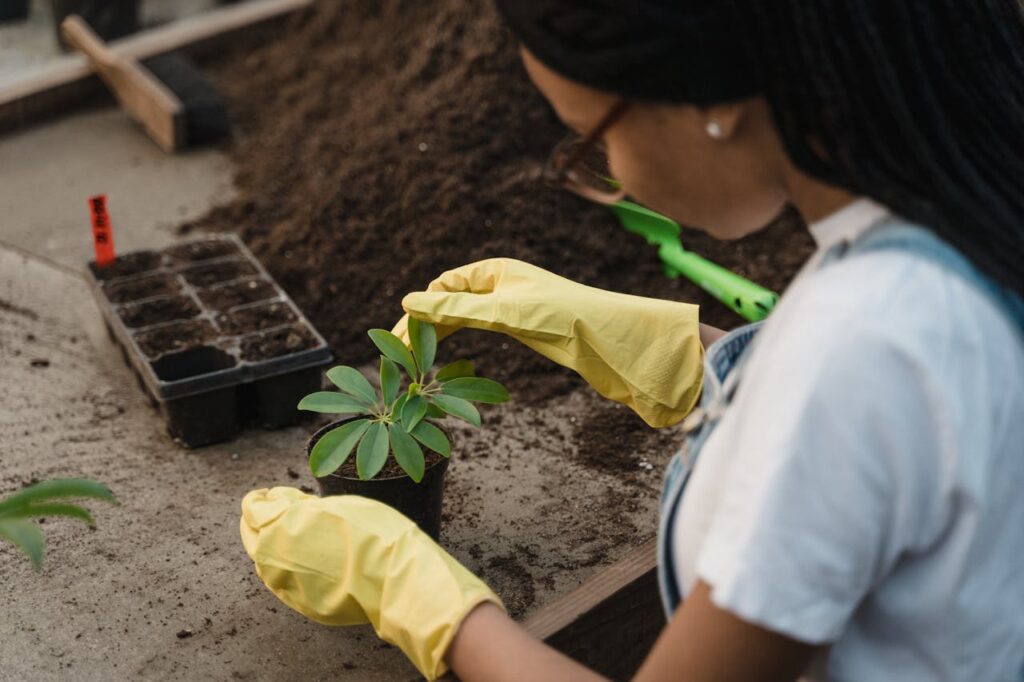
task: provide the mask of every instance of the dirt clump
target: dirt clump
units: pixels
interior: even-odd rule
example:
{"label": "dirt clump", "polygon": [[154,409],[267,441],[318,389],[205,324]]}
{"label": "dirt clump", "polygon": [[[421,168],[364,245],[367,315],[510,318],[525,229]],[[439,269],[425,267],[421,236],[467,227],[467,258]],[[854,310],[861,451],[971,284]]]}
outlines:
{"label": "dirt clump", "polygon": [[216,285],[208,289],[200,289],[197,294],[204,304],[215,310],[226,310],[238,305],[266,300],[277,296],[277,292],[271,283],[261,279],[252,279],[224,285]]}
{"label": "dirt clump", "polygon": [[133,328],[145,327],[151,324],[173,320],[191,318],[199,315],[200,310],[190,298],[182,296],[177,296],[150,300],[143,303],[126,305],[120,309],[119,314],[126,326]]}
{"label": "dirt clump", "polygon": [[175,322],[153,328],[148,331],[137,333],[135,339],[141,352],[149,358],[156,358],[162,355],[175,351],[183,350],[206,343],[218,335],[212,325],[207,320],[192,320],[184,322]]}
{"label": "dirt clump", "polygon": [[255,335],[249,336],[242,339],[240,353],[243,360],[253,362],[290,354],[316,347],[318,342],[304,325],[294,325]]}
{"label": "dirt clump", "polygon": [[[731,328],[741,320],[690,282],[665,278],[654,248],[622,229],[608,211],[544,184],[539,177],[548,153],[567,131],[528,80],[519,62],[516,42],[488,0],[441,0],[432,3],[358,0],[343,3],[321,2],[296,17],[284,32],[254,35],[209,71],[229,104],[235,124],[236,199],[182,229],[236,230],[325,336],[341,362],[356,364],[377,358],[364,333],[371,327],[389,328],[402,313],[400,302],[405,293],[420,289],[446,269],[489,257],[515,257],[589,285],[630,293],[699,303],[704,322]],[[694,230],[684,230],[683,245],[770,288],[782,290],[811,249],[810,238],[791,212],[767,231],[734,243],[720,243]],[[516,399],[535,402],[566,394],[581,383],[575,375],[494,334],[460,332],[446,344],[445,353],[475,359],[482,374],[508,383]]]}

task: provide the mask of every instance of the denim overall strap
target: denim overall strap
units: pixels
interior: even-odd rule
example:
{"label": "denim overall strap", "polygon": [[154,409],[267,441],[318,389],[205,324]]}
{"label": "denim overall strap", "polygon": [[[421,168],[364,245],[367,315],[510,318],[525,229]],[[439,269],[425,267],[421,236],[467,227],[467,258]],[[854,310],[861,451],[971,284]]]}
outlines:
{"label": "denim overall strap", "polygon": [[[659,584],[662,602],[669,619],[682,599],[672,549],[673,527],[685,488],[702,449],[723,413],[727,409],[740,382],[754,337],[763,321],[734,330],[711,346],[706,351],[703,392],[699,406],[684,422],[687,442],[669,463],[661,498],[661,515],[659,523],[658,563]],[[818,268],[826,267],[829,263],[862,252],[885,250],[899,250],[917,255],[962,278],[996,303],[1020,330],[1024,342],[1024,300],[1019,296],[999,286],[981,273],[962,255],[927,229],[888,217],[856,240],[835,246],[820,259]]]}
{"label": "denim overall strap", "polygon": [[746,352],[764,321],[737,328],[724,336],[707,348],[705,355],[702,393],[699,405],[684,421],[684,428],[687,434],[686,444],[674,455],[668,466],[662,492],[659,525],[658,562],[659,585],[663,606],[669,616],[682,597],[675,579],[676,573],[669,540],[678,505],[704,441],[710,434],[738,386],[739,372],[734,371],[750,353]]}

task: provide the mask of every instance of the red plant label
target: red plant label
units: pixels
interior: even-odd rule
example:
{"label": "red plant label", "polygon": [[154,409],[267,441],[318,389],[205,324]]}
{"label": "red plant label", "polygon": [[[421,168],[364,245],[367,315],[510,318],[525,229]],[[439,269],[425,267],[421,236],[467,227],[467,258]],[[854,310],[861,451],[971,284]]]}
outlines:
{"label": "red plant label", "polygon": [[113,263],[115,259],[115,254],[112,229],[106,207],[106,195],[98,195],[90,198],[89,203],[96,262],[99,267],[105,267]]}

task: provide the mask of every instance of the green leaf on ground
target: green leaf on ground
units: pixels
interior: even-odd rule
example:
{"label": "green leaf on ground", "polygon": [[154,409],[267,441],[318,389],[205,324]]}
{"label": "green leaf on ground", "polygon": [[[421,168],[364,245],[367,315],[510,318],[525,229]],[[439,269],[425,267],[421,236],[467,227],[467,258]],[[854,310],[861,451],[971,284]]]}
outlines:
{"label": "green leaf on ground", "polygon": [[86,479],[55,479],[34,484],[10,495],[6,499],[0,500],[0,517],[5,516],[10,510],[56,498],[79,497],[105,500],[117,504],[116,499],[107,487],[97,482]]}
{"label": "green leaf on ground", "polygon": [[386,462],[389,451],[389,440],[387,427],[382,422],[374,422],[358,445],[356,464],[359,477],[363,480],[372,479],[383,467]]}
{"label": "green leaf on ground", "polygon": [[473,363],[468,360],[459,360],[447,365],[437,372],[435,379],[443,382],[458,378],[475,376],[475,368]]}
{"label": "green leaf on ground", "polygon": [[56,517],[60,516],[79,519],[91,526],[95,525],[93,517],[87,510],[79,506],[72,504],[51,503],[47,504],[34,504],[26,506],[4,515],[4,518]]}
{"label": "green leaf on ground", "polygon": [[509,397],[508,391],[499,383],[490,379],[471,377],[453,379],[444,383],[441,390],[443,394],[471,401],[493,404],[497,404],[507,401]]}
{"label": "green leaf on ground", "polygon": [[373,406],[377,401],[377,394],[367,379],[355,368],[348,366],[339,366],[331,369],[326,373],[327,378],[342,391],[369,406]]}
{"label": "green leaf on ground", "polygon": [[394,400],[398,393],[401,381],[400,373],[397,365],[392,361],[385,357],[381,357],[380,366],[380,381],[383,398],[385,405],[390,405]]}
{"label": "green leaf on ground", "polygon": [[366,419],[359,419],[345,424],[326,433],[314,446],[311,452],[309,460],[310,469],[314,476],[321,477],[326,476],[334,472],[342,466],[349,456],[353,449],[366,432],[372,422]]}
{"label": "green leaf on ground", "polygon": [[415,379],[416,373],[416,365],[411,352],[399,338],[387,330],[381,329],[370,329],[368,334],[381,353],[403,367],[409,375]]}
{"label": "green leaf on ground", "polygon": [[448,395],[432,395],[431,401],[448,414],[456,417],[478,427],[482,424],[479,413],[473,405],[464,399]]}
{"label": "green leaf on ground", "polygon": [[401,424],[393,424],[388,427],[391,448],[398,463],[414,482],[419,483],[422,479],[425,468],[425,462],[422,450],[414,438],[405,431]]}
{"label": "green leaf on ground", "polygon": [[42,532],[36,524],[25,519],[11,518],[0,518],[0,538],[11,542],[29,557],[34,568],[38,569],[42,562],[44,543],[44,538]]}
{"label": "green leaf on ground", "polygon": [[447,437],[442,430],[426,421],[421,421],[411,433],[413,437],[425,446],[445,457],[450,457],[451,451],[451,445]]}
{"label": "green leaf on ground", "polygon": [[361,414],[367,412],[367,406],[362,402],[350,396],[338,392],[328,391],[318,391],[305,396],[298,404],[298,409],[315,412],[334,414]]}
{"label": "green leaf on ground", "polygon": [[408,321],[408,332],[413,353],[420,369],[423,374],[429,372],[435,360],[437,344],[436,328],[432,324],[420,321],[410,317]]}

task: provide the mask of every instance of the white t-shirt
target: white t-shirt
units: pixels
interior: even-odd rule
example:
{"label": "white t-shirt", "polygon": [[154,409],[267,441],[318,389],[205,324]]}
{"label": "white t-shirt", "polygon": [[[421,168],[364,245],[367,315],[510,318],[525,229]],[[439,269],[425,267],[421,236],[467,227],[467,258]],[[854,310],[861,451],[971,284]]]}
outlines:
{"label": "white t-shirt", "polygon": [[804,642],[831,645],[808,672],[811,680],[968,680],[975,682],[1024,679],[1024,345],[1012,322],[974,286],[925,259],[895,249],[860,253],[817,269],[817,258],[840,240],[854,238],[887,214],[884,208],[862,199],[810,227],[819,249],[761,329],[735,399],[702,451],[673,527],[673,555],[684,594],[700,578],[711,586],[714,603],[742,618]]}

